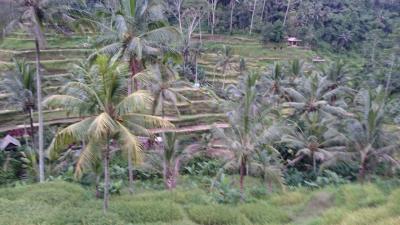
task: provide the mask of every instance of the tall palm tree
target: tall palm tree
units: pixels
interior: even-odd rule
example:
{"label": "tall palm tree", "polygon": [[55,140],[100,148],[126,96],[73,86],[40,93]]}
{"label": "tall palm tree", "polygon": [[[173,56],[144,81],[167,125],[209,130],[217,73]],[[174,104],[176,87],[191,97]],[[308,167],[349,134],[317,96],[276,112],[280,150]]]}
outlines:
{"label": "tall palm tree", "polygon": [[181,94],[177,92],[173,89],[174,86],[179,84],[183,85],[187,83],[179,80],[178,75],[172,66],[168,63],[161,63],[157,64],[153,64],[150,69],[150,73],[140,79],[145,81],[145,87],[147,87],[153,95],[154,99],[152,110],[154,115],[160,115],[164,118],[166,114],[166,106],[172,106],[179,117],[180,112],[177,106],[179,100],[189,102],[189,100]]}
{"label": "tall palm tree", "polygon": [[281,65],[279,63],[275,63],[272,69],[272,74],[265,73],[261,78],[261,82],[262,92],[264,92],[263,96],[267,98],[267,100],[272,102],[278,104],[283,96],[284,93],[283,88],[287,86],[288,86],[288,81],[287,81]]}
{"label": "tall palm tree", "polygon": [[170,190],[176,188],[177,181],[179,174],[179,170],[181,165],[191,159],[197,153],[201,150],[201,145],[197,144],[184,145],[182,140],[179,140],[174,132],[162,133],[162,138],[163,142],[156,147],[154,151],[150,152],[149,157],[151,162],[150,163],[153,168],[158,168],[161,164],[163,168],[159,168],[162,172],[164,180],[165,188]]}
{"label": "tall palm tree", "polygon": [[123,59],[129,62],[129,66],[131,74],[127,92],[131,93],[133,89],[138,90],[138,85],[137,80],[134,86],[133,84],[135,75],[139,72],[144,69],[146,60],[150,58],[159,57],[164,51],[169,56],[175,56],[180,54],[168,46],[182,37],[176,27],[168,26],[164,17],[161,5],[156,0],[139,0],[135,1],[129,0],[120,0],[115,11],[119,12],[110,11],[106,8],[100,9],[105,16],[104,23],[93,21],[99,28],[101,32],[98,38],[97,43],[100,47],[94,55],[99,54],[107,54],[119,59]]}
{"label": "tall palm tree", "polygon": [[[355,93],[352,89],[347,86],[348,81],[350,80],[348,75],[349,71],[349,69],[345,62],[341,60],[338,60],[331,63],[327,66],[324,66],[324,65],[320,67],[320,72],[322,76],[327,77],[327,78],[331,83],[330,87],[329,88],[330,90],[334,90],[340,87],[344,93]],[[338,96],[334,95],[329,100],[331,104],[335,104],[337,97]]]}
{"label": "tall palm tree", "polygon": [[245,77],[244,78],[244,82],[238,87],[228,87],[228,89],[233,88],[237,91],[240,97],[236,100],[237,104],[234,104],[235,110],[230,112],[229,121],[231,129],[225,131],[217,128],[213,129],[215,137],[221,139],[228,148],[230,150],[234,153],[234,158],[230,160],[226,163],[226,167],[234,165],[238,163],[239,164],[240,182],[240,188],[243,195],[244,188],[244,178],[247,174],[246,167],[248,162],[255,151],[255,145],[256,133],[253,125],[257,107],[257,94],[256,83],[258,82],[260,75],[256,73],[252,73]]}
{"label": "tall palm tree", "polygon": [[282,89],[289,100],[281,105],[284,107],[292,108],[296,110],[300,115],[307,114],[313,112],[318,112],[330,115],[333,115],[341,117],[348,117],[353,115],[347,111],[343,108],[347,105],[343,101],[339,102],[335,106],[330,104],[329,100],[334,96],[338,96],[343,93],[343,89],[340,87],[331,90],[332,82],[328,80],[328,77],[322,77],[316,74],[314,74],[308,77],[303,77],[301,81],[298,82],[296,88],[288,87]]}
{"label": "tall palm tree", "polygon": [[32,148],[35,149],[34,129],[33,114],[36,105],[35,102],[36,101],[35,94],[36,89],[34,84],[35,80],[35,70],[28,64],[24,61],[20,61],[14,58],[14,66],[13,70],[7,72],[3,75],[3,79],[0,83],[0,89],[10,94],[7,100],[7,106],[15,108],[21,110],[28,115],[30,126],[30,133],[32,145]]}
{"label": "tall palm tree", "polygon": [[399,166],[400,162],[393,157],[393,154],[400,146],[399,140],[397,136],[392,134],[385,129],[385,123],[384,118],[385,114],[386,96],[384,89],[380,87],[376,90],[361,90],[355,98],[356,106],[356,117],[348,121],[348,135],[355,150],[360,160],[359,175],[359,179],[362,183],[364,181],[370,160],[377,159]]}
{"label": "tall palm tree", "polygon": [[223,45],[223,46],[222,50],[218,52],[218,58],[215,66],[213,79],[213,83],[214,85],[215,75],[216,75],[215,70],[221,70],[221,72],[224,78],[222,88],[223,90],[225,86],[225,78],[227,70],[232,70],[233,60],[233,50],[229,46]]}
{"label": "tall palm tree", "polygon": [[281,141],[287,144],[289,148],[296,150],[296,157],[292,160],[289,161],[289,165],[293,165],[306,157],[312,158],[312,168],[315,175],[317,172],[317,161],[324,162],[332,161],[336,159],[341,158],[346,155],[347,143],[346,137],[336,129],[333,123],[334,119],[333,117],[323,117],[317,111],[306,116],[305,127],[302,128],[296,124],[288,126],[285,133],[282,137]]}
{"label": "tall palm tree", "polygon": [[149,134],[147,127],[169,127],[174,125],[158,117],[147,115],[151,107],[152,99],[149,93],[145,91],[137,91],[127,96],[125,83],[128,72],[127,68],[119,64],[105,56],[99,56],[90,69],[83,82],[69,82],[64,89],[65,94],[51,96],[45,100],[44,104],[48,106],[62,108],[72,115],[84,116],[85,118],[80,121],[65,128],[58,132],[49,148],[50,155],[54,157],[68,145],[82,141],[87,143],[86,148],[81,152],[76,171],[79,173],[82,166],[90,161],[97,151],[101,151],[101,157],[103,162],[104,176],[104,211],[108,209],[109,189],[110,182],[109,167],[112,147],[118,147],[122,150],[134,161],[140,162],[141,158],[141,145],[136,135],[139,134]]}
{"label": "tall palm tree", "polygon": [[45,24],[49,27],[53,27],[58,31],[64,31],[60,25],[66,24],[66,22],[69,22],[73,19],[66,13],[70,5],[74,1],[70,0],[55,0],[51,1],[45,0],[18,0],[17,4],[20,16],[10,22],[4,30],[5,35],[18,28],[22,28],[28,31],[35,39],[36,59],[36,83],[38,118],[39,129],[38,133],[39,139],[38,143],[39,163],[39,178],[40,182],[44,182],[45,175],[44,168],[44,131],[42,107],[41,105],[42,99],[40,68],[40,49],[45,48],[47,44],[44,32]]}

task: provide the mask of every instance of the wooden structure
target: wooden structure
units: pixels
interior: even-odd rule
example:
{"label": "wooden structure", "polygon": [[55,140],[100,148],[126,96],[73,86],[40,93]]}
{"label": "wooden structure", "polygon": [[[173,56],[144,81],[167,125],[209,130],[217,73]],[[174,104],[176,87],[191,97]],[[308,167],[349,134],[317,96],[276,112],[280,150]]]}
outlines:
{"label": "wooden structure", "polygon": [[325,59],[322,58],[318,56],[314,58],[311,60],[315,63],[321,63],[325,62]]}
{"label": "wooden structure", "polygon": [[19,142],[16,138],[15,138],[9,135],[6,136],[6,137],[0,140],[0,151],[9,150],[13,150],[21,146],[20,140]]}
{"label": "wooden structure", "polygon": [[296,47],[300,45],[298,44],[302,41],[300,40],[295,37],[288,37],[287,40],[289,46]]}

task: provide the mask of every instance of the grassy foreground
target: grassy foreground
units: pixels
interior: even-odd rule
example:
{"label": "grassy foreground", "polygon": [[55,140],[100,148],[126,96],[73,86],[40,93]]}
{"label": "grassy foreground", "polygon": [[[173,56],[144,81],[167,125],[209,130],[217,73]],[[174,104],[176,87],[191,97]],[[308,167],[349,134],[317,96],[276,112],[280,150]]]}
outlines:
{"label": "grassy foreground", "polygon": [[393,225],[400,224],[400,188],[389,191],[382,191],[376,186],[372,184],[361,185],[355,184],[324,188],[312,191],[303,189],[299,189],[278,194],[259,196],[254,202],[235,205],[222,205],[213,203],[204,191],[197,189],[169,191],[149,191],[133,195],[124,194],[112,196],[110,209],[106,216],[102,214],[102,201],[94,199],[92,192],[78,185],[64,182],[50,182],[43,184],[38,184],[0,189],[0,224],[8,225],[47,224],[51,225],[64,224],[84,224],[103,225],[107,224],[190,225],[194,224],[213,225],[240,225],[247,224],[272,225],[287,224],[296,225],[300,224],[321,225]]}

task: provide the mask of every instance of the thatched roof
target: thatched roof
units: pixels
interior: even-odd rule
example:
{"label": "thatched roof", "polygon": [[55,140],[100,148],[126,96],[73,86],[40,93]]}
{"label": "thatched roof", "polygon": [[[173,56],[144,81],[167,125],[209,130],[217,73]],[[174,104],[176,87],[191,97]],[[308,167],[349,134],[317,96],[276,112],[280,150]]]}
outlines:
{"label": "thatched roof", "polygon": [[301,40],[296,38],[297,37],[289,37],[286,39],[290,42],[301,42]]}

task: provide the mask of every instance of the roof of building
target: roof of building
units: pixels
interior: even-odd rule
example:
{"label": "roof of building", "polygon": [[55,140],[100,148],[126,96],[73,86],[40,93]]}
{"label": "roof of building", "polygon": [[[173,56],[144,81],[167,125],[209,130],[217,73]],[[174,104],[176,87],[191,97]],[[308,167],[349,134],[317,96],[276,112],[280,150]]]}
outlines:
{"label": "roof of building", "polygon": [[20,147],[21,145],[20,141],[19,141],[15,138],[9,135],[6,136],[6,137],[0,140],[0,150],[4,150],[11,144],[15,146],[16,146]]}
{"label": "roof of building", "polygon": [[302,40],[295,38],[297,37],[288,37],[287,41],[288,40],[290,42],[299,42]]}

